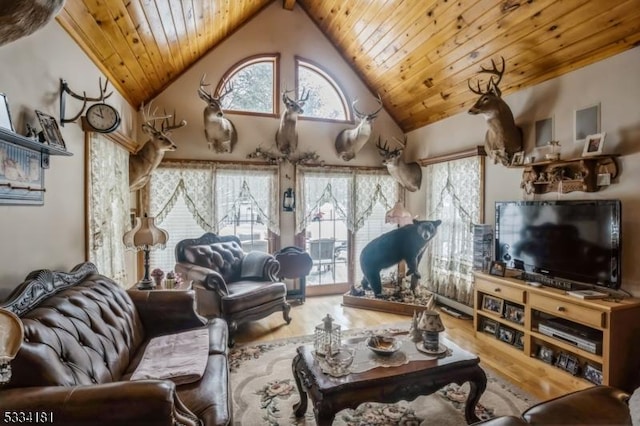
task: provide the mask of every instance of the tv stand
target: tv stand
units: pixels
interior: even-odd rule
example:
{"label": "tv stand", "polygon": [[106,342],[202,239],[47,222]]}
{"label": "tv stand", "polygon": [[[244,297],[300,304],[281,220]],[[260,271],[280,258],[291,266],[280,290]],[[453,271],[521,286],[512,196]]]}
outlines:
{"label": "tv stand", "polygon": [[[580,299],[566,294],[565,289],[548,287],[534,287],[519,279],[495,276],[475,271],[474,308],[474,326],[476,339],[510,356],[532,370],[540,370],[550,377],[569,382],[576,388],[591,386],[595,383],[613,386],[631,392],[637,387],[636,378],[640,348],[636,343],[640,330],[640,299],[631,297],[620,300],[604,299]],[[532,280],[551,279],[530,273]]]}

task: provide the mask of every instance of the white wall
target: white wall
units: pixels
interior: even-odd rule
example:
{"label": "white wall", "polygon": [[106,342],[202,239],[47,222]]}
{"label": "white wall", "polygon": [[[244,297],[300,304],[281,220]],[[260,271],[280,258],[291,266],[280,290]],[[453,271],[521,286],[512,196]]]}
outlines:
{"label": "white wall", "polygon": [[[165,158],[236,161],[248,161],[245,156],[259,146],[275,149],[275,135],[280,118],[261,117],[228,113],[227,117],[233,121],[240,136],[232,154],[218,154],[208,149],[204,134],[203,111],[206,105],[198,96],[197,92],[202,74],[206,74],[206,81],[211,84],[212,90],[226,71],[236,63],[250,56],[265,53],[280,53],[281,89],[295,87],[294,56],[298,55],[314,62],[325,68],[344,89],[349,100],[359,98],[358,109],[365,112],[377,109],[376,95],[372,94],[301,8],[296,6],[293,11],[284,10],[280,2],[274,2],[193,66],[188,71],[156,98],[153,104],[171,111],[176,108],[178,118],[187,120],[187,126],[173,132],[172,137],[179,150],[166,154]],[[342,129],[355,125],[322,122],[299,119],[297,126],[299,135],[298,152],[315,151],[326,164],[381,166],[381,161],[374,143],[370,142],[348,163],[341,160],[336,154],[334,144],[335,138]],[[374,123],[373,136],[377,139],[378,134],[389,139],[393,136],[401,137],[402,132],[386,112],[382,111]],[[283,212],[281,222],[282,246],[293,244],[294,214]],[[286,187],[294,187],[294,180],[287,180],[284,175],[294,176],[291,167],[283,169],[282,193]]]}
{"label": "white wall", "polygon": [[[575,192],[567,194],[552,193],[536,196],[526,196],[520,188],[522,169],[510,169],[487,162],[486,177],[485,217],[487,223],[495,223],[494,202],[500,200],[544,199],[621,199],[623,208],[622,221],[623,255],[622,276],[624,289],[640,297],[640,266],[637,260],[637,254],[640,249],[640,217],[637,213],[640,205],[640,82],[640,46],[631,50],[565,75],[505,97],[513,112],[517,123],[524,129],[526,155],[535,155],[540,159],[544,154],[543,150],[533,150],[533,122],[553,115],[555,123],[555,138],[561,142],[563,159],[580,156],[584,144],[573,142],[574,111],[599,102],[601,106],[601,131],[607,132],[604,153],[622,154],[618,161],[620,171],[618,179],[612,185],[594,193]],[[432,157],[483,144],[484,136],[487,127],[483,117],[463,113],[409,133],[408,158]],[[415,193],[409,196],[409,207],[412,212],[424,215],[424,194]]]}
{"label": "white wall", "polygon": [[[14,206],[0,205],[0,295],[20,283],[31,270],[44,268],[66,270],[85,260],[84,169],[84,134],[79,124],[71,123],[64,126],[61,131],[68,150],[75,154],[71,157],[51,156],[50,169],[45,171],[45,187],[44,206]],[[7,94],[14,126],[18,132],[24,134],[26,122],[35,123],[34,109],[40,110],[59,119],[59,78],[65,78],[72,90],[81,93],[85,90],[90,97],[98,93],[98,79],[102,74],[57,22],[51,22],[43,29],[30,36],[0,47],[0,92]],[[109,102],[118,108],[123,116],[122,128],[132,132],[135,113],[116,91]],[[67,117],[76,114],[81,104],[67,96]]]}

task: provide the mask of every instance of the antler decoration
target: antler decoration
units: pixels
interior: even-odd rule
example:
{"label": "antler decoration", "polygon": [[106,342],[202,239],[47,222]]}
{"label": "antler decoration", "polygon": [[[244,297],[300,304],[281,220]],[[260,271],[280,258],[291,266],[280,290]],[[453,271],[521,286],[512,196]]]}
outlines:
{"label": "antler decoration", "polygon": [[[107,78],[103,88],[101,81],[101,77],[99,77],[99,87],[100,95],[97,97],[87,97],[85,92],[81,95],[77,94],[70,89],[66,80],[60,78],[60,96],[59,100],[60,112],[60,124],[63,128],[65,123],[74,122],[82,115],[86,108],[88,102],[102,102],[108,98],[113,94],[113,90],[107,94],[106,93],[109,82]],[[65,94],[68,94],[74,98],[83,101],[83,105],[80,111],[76,115],[69,119],[64,119],[66,102],[65,101]]]}

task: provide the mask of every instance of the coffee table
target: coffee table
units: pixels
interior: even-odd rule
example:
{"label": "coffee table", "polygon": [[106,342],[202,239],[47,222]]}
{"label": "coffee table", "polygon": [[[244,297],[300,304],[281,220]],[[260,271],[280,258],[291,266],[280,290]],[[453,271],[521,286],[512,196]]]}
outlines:
{"label": "coffee table", "polygon": [[[362,403],[367,402],[393,403],[402,400],[412,401],[419,396],[431,394],[448,384],[455,383],[461,385],[466,382],[470,382],[470,390],[465,406],[465,417],[468,424],[480,421],[475,412],[475,407],[486,387],[487,381],[486,375],[479,365],[479,358],[446,339],[440,339],[449,349],[446,355],[437,359],[424,355],[424,360],[411,361],[407,364],[395,367],[379,367],[360,373],[354,373],[338,378],[323,373],[313,353],[313,347],[307,345],[298,347],[292,365],[293,373],[301,400],[293,406],[296,417],[302,417],[306,413],[308,398],[312,400],[314,414],[318,426],[331,425],[336,413],[347,408],[355,408]],[[366,338],[345,340],[346,344],[353,345]],[[414,350],[418,352],[414,345],[404,345],[402,350]]]}

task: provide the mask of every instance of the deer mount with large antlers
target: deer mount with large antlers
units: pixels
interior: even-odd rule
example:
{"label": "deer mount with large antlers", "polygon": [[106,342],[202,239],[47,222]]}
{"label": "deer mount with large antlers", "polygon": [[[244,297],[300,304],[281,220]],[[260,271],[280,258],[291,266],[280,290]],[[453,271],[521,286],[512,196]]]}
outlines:
{"label": "deer mount with large antlers", "polygon": [[217,153],[231,153],[237,141],[237,132],[233,123],[225,117],[222,108],[222,102],[225,96],[233,91],[233,85],[225,86],[223,93],[216,97],[211,93],[207,92],[204,88],[209,85],[205,83],[205,74],[201,79],[198,94],[201,99],[207,103],[203,113],[205,132],[205,136],[208,143],[208,148],[213,150]]}
{"label": "deer mount with large antlers", "polygon": [[408,163],[404,161],[403,156],[404,149],[406,146],[407,138],[405,135],[403,142],[394,137],[394,141],[399,144],[402,148],[390,150],[386,142],[382,145],[380,136],[376,145],[380,154],[383,158],[383,165],[385,165],[390,175],[399,183],[410,192],[414,192],[420,189],[422,178],[422,169],[417,162]]}
{"label": "deer mount with large antlers", "polygon": [[351,161],[369,140],[372,133],[372,124],[376,117],[383,107],[382,101],[379,94],[377,100],[379,104],[378,109],[371,113],[367,114],[358,111],[356,107],[357,99],[351,104],[355,115],[360,120],[358,126],[352,129],[345,129],[340,132],[336,138],[335,143],[335,148],[340,158],[344,161]]}
{"label": "deer mount with large antlers", "polygon": [[[184,120],[176,123],[175,111],[173,115],[155,116],[156,109],[151,114],[151,102],[145,112],[143,104],[141,108],[144,118],[143,131],[149,135],[150,139],[134,154],[130,155],[129,160],[129,187],[130,191],[135,191],[144,187],[149,181],[153,172],[161,162],[166,151],[175,151],[177,148],[169,136],[170,131],[184,126],[188,123]],[[160,119],[162,124],[160,129],[156,129],[156,125]],[[173,117],[173,122],[169,123],[170,117]]]}
{"label": "deer mount with large antlers", "polygon": [[501,70],[492,58],[492,69],[481,67],[479,74],[491,74],[485,90],[481,89],[480,81],[477,81],[475,89],[468,80],[469,90],[481,96],[469,110],[468,114],[484,114],[489,128],[485,136],[485,148],[489,157],[493,159],[495,165],[498,161],[505,166],[510,166],[513,154],[522,150],[522,130],[516,126],[513,115],[508,105],[501,99],[501,92],[498,86],[503,76],[505,68],[505,61],[503,57]]}
{"label": "deer mount with large antlers", "polygon": [[282,91],[282,100],[285,105],[285,111],[282,113],[279,126],[275,138],[277,147],[280,152],[286,155],[296,151],[298,142],[297,123],[298,115],[304,112],[302,108],[309,97],[309,92],[305,92],[303,88],[302,95],[299,99],[292,99],[287,96],[288,91]]}

